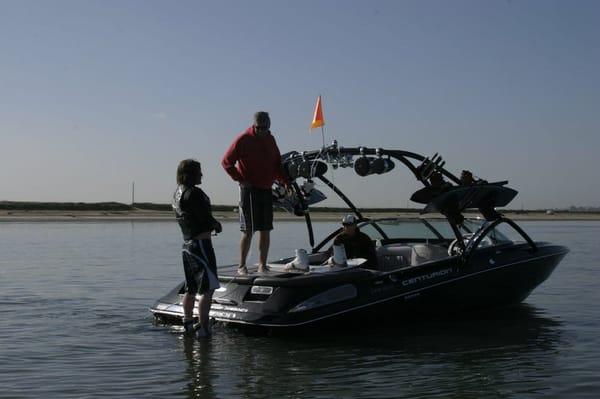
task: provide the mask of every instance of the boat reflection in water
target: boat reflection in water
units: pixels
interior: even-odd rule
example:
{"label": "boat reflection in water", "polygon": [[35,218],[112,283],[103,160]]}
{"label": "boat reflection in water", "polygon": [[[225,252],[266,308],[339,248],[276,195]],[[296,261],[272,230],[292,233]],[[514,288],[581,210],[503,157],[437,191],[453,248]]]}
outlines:
{"label": "boat reflection in water", "polygon": [[[546,242],[535,242],[512,220],[499,213],[496,208],[506,206],[518,193],[506,186],[506,181],[492,183],[475,179],[467,170],[458,178],[444,168],[445,163],[437,154],[430,158],[404,151],[367,148],[341,148],[335,142],[330,146],[314,151],[287,153],[282,158],[295,191],[286,194],[275,187],[276,204],[305,219],[311,250],[302,259],[291,257],[270,262],[270,272],[236,276],[236,265],[219,266],[221,288],[214,293],[211,316],[224,323],[275,330],[312,328],[316,325],[352,326],[358,324],[378,325],[374,322],[384,319],[403,320],[422,314],[458,313],[468,310],[486,309],[520,303],[540,284],[547,279],[568,251],[566,247]],[[424,186],[412,195],[411,200],[426,205],[422,213],[436,216],[432,218],[366,218],[340,189],[325,177],[328,166],[353,168],[361,180],[365,176],[390,172],[395,169],[395,162],[405,165]],[[314,179],[320,180],[345,202],[358,221],[358,227],[376,243],[377,262],[371,264],[363,259],[349,259],[345,264],[330,266],[333,240],[340,230],[333,231],[316,245],[309,210],[310,205],[324,199],[325,195],[314,188]],[[182,315],[181,299],[184,287],[182,282],[168,294],[157,301],[151,309],[155,316],[165,323],[179,323]],[[462,214],[468,210],[478,210],[483,218],[468,219]]]}
{"label": "boat reflection in water", "polygon": [[565,340],[562,324],[544,314],[541,310],[526,304],[518,304],[513,306],[479,312],[461,318],[458,314],[406,319],[388,319],[378,323],[358,325],[351,328],[320,329],[311,333],[297,334],[294,329],[287,329],[284,336],[275,335],[268,339],[249,336],[220,324],[215,326],[213,340],[199,342],[190,337],[184,337],[179,343],[187,359],[186,390],[210,397],[253,397],[267,392],[273,397],[366,397],[389,397],[392,391],[395,397],[415,397],[426,393],[443,396],[451,392],[461,392],[467,397],[514,397],[516,392],[546,393],[560,382],[557,358]]}

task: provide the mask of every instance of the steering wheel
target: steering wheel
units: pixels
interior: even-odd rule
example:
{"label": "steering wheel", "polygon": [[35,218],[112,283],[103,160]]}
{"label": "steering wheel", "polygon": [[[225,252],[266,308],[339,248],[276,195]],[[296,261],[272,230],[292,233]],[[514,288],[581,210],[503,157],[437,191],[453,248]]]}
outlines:
{"label": "steering wheel", "polygon": [[[461,255],[463,251],[462,247],[458,245],[458,239],[455,239],[449,244],[448,249],[448,255],[450,256]],[[465,245],[468,241],[468,239],[465,239]]]}
{"label": "steering wheel", "polygon": [[[458,255],[462,254],[463,249],[458,244],[458,240],[454,239],[448,246],[448,255],[451,256]],[[493,240],[488,236],[486,236],[479,242],[478,247],[486,247],[494,245]],[[463,241],[466,247],[474,234],[469,233],[463,235]]]}

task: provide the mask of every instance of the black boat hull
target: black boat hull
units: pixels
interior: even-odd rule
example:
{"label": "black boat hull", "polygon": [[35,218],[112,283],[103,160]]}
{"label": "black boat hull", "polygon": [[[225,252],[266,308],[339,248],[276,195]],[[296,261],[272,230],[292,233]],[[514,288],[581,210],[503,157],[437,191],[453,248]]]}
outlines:
{"label": "black boat hull", "polygon": [[[221,278],[223,289],[215,293],[211,316],[222,322],[273,328],[297,327],[325,323],[361,323],[367,320],[377,320],[411,318],[425,314],[456,312],[509,305],[523,301],[539,285],[547,279],[569,250],[564,247],[540,243],[535,254],[531,254],[531,248],[525,244],[479,251],[467,264],[460,264],[460,257],[451,257],[443,260],[386,273],[374,273],[363,269],[333,274],[329,277],[309,275],[302,278],[274,274],[247,278]],[[156,303],[151,310],[160,319],[167,322],[178,322],[182,313],[180,298],[182,288],[181,284]],[[262,296],[251,293],[252,286],[273,287],[272,295]]]}

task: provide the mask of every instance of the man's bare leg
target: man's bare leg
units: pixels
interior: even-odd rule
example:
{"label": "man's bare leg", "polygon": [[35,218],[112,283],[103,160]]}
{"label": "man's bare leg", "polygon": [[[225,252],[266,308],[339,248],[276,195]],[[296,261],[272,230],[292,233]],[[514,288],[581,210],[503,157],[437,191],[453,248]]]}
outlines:
{"label": "man's bare leg", "polygon": [[267,261],[270,243],[270,233],[269,229],[264,231],[259,231],[259,262],[258,271],[263,272],[267,270]]}
{"label": "man's bare leg", "polygon": [[186,292],[183,297],[182,302],[184,316],[182,321],[184,329],[187,333],[193,332],[194,323],[193,312],[196,295],[195,293],[190,293]]}
{"label": "man's bare leg", "polygon": [[182,302],[184,315],[184,321],[193,319],[193,309],[195,301],[196,294],[191,294],[186,292],[184,295]]}
{"label": "man's bare leg", "polygon": [[212,298],[214,291],[211,290],[202,295],[199,301],[199,306],[198,304],[200,326],[204,329],[207,334],[211,334],[209,323],[209,314],[211,306]]}
{"label": "man's bare leg", "polygon": [[243,231],[242,234],[240,244],[240,261],[238,265],[238,273],[243,274],[247,274],[246,262],[248,253],[251,245],[252,237],[252,232],[247,232]]}

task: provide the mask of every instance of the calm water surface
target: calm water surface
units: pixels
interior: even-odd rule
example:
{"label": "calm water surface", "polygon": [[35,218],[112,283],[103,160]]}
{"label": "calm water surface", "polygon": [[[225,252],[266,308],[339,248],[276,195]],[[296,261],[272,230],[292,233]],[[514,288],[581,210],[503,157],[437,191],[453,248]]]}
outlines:
{"label": "calm water surface", "polygon": [[[521,224],[535,240],[546,240],[566,245],[572,250],[547,282],[540,286],[522,305],[514,309],[451,320],[404,321],[302,336],[273,337],[252,335],[217,324],[213,339],[201,342],[183,337],[178,328],[155,325],[147,307],[183,279],[179,253],[180,233],[172,222],[34,223],[0,223],[0,398],[183,398],[278,397],[295,398],[415,398],[419,397],[488,398],[597,398],[600,393],[600,316],[599,305],[600,222],[529,222]],[[271,258],[289,256],[297,246],[308,246],[303,223],[279,222],[273,235]],[[236,263],[239,234],[236,223],[229,223],[214,241],[219,264]],[[335,223],[316,223],[316,232],[327,232]],[[257,261],[255,246],[250,260]]]}

